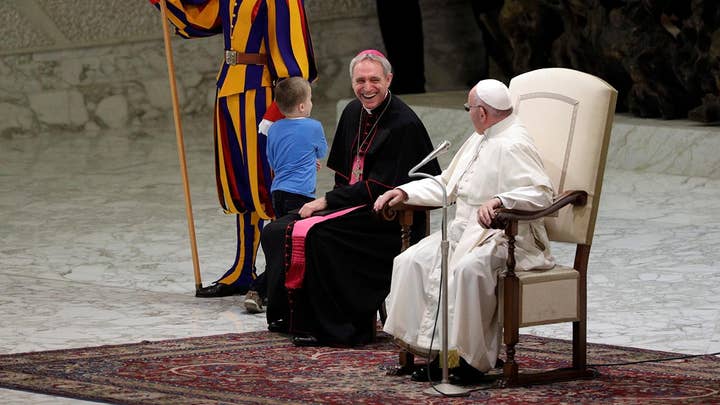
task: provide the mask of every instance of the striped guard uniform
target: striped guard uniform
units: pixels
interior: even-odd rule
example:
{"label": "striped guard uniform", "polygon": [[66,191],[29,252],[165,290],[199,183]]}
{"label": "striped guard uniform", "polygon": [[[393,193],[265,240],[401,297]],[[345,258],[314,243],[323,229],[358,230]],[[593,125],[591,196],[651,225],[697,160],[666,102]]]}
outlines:
{"label": "striped guard uniform", "polygon": [[[271,175],[266,156],[266,136],[258,133],[258,125],[272,100],[272,86],[276,79],[299,75],[312,82],[317,76],[314,54],[305,12],[303,0],[167,0],[168,18],[182,37],[193,38],[223,34],[226,54],[217,77],[217,91],[214,118],[215,167],[219,201],[226,214],[237,214],[238,244],[236,258],[232,266],[217,282],[246,288],[255,277],[254,263],[264,220],[273,218],[270,193]],[[228,51],[241,54],[236,61],[228,57]]]}

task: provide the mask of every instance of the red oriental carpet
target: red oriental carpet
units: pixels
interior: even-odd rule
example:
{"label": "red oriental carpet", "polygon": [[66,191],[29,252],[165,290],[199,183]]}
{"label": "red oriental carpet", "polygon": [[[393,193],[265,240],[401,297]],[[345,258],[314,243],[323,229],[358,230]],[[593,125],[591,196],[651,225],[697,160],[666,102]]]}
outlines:
{"label": "red oriental carpet", "polygon": [[[386,370],[396,364],[397,350],[387,335],[381,334],[375,344],[357,348],[297,348],[284,336],[267,332],[254,332],[122,345],[6,355],[0,356],[0,387],[120,404],[222,404],[327,403],[350,404],[482,403],[503,404],[530,403],[557,404],[720,403],[720,357],[707,356],[666,362],[597,368],[601,375],[595,379],[509,389],[481,389],[464,398],[445,398],[424,394],[430,384],[413,382],[406,376],[386,376]],[[518,352],[520,364],[531,367],[546,366],[550,368],[567,366],[569,344],[565,341],[523,335]],[[674,354],[590,343],[588,357],[590,364],[605,364],[674,357]]]}

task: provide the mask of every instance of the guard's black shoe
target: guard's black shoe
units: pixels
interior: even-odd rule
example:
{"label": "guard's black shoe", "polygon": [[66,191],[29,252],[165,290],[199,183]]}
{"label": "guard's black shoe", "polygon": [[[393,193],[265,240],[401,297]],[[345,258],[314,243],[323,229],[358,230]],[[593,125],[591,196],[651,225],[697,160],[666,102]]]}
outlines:
{"label": "guard's black shoe", "polygon": [[226,284],[219,283],[215,283],[211,285],[206,287],[201,287],[196,290],[195,296],[198,297],[207,298],[222,297],[234,295],[242,295],[246,294],[250,287],[238,287]]}

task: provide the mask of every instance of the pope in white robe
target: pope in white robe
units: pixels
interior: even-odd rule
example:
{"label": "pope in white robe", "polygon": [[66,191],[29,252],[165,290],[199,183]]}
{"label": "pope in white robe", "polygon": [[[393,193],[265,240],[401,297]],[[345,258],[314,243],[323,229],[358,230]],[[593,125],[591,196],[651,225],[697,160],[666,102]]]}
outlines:
{"label": "pope in white robe", "polygon": [[[487,371],[495,365],[501,343],[498,334],[496,285],[498,274],[506,265],[507,243],[503,230],[486,229],[499,206],[514,209],[537,209],[550,206],[553,196],[553,189],[533,141],[517,115],[513,113],[509,92],[504,84],[495,80],[482,80],[469,92],[466,106],[476,131],[471,135],[453,158],[448,168],[435,178],[445,185],[448,204],[456,203],[455,216],[448,223],[448,299],[449,351],[454,351],[476,370]],[[386,300],[388,315],[384,330],[401,341],[413,352],[427,354],[430,347],[435,351],[441,348],[440,334],[441,316],[438,312],[441,268],[441,231],[436,231],[395,258],[390,292]],[[542,220],[520,223],[516,240],[517,270],[546,269],[554,266],[546,232]],[[443,192],[439,185],[430,178],[408,183],[384,194],[375,202],[375,209],[401,202],[412,205],[442,206]]]}

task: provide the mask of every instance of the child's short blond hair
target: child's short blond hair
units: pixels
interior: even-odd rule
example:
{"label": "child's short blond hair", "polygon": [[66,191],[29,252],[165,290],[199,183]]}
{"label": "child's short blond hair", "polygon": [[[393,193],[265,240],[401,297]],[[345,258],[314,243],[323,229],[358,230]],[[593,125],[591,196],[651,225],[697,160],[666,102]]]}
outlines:
{"label": "child's short blond hair", "polygon": [[305,79],[301,77],[290,77],[279,81],[275,88],[275,100],[280,111],[285,115],[292,113],[298,105],[306,100],[310,95],[311,90],[310,83]]}

